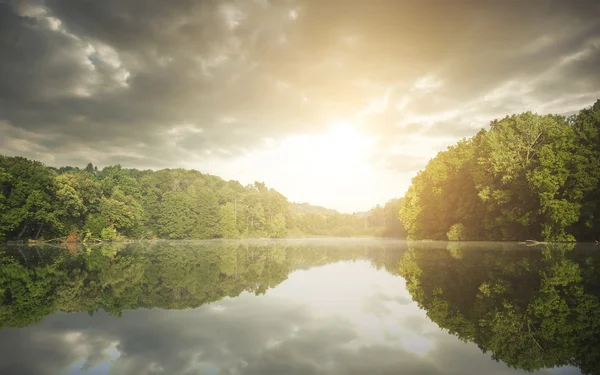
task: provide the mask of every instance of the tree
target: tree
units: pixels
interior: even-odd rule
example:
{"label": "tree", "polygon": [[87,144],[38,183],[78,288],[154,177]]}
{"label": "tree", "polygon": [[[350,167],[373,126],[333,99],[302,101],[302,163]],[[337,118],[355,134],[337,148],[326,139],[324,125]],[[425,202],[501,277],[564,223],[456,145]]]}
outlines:
{"label": "tree", "polygon": [[83,227],[83,231],[87,233],[88,232],[94,237],[98,238],[102,238],[102,230],[109,227],[110,225],[108,218],[104,215],[97,213],[93,213],[86,216],[85,222]]}
{"label": "tree", "polygon": [[0,204],[4,208],[0,213],[0,232],[4,238],[18,240],[39,234],[39,229],[45,225],[48,231],[55,230],[58,223],[52,209],[52,189],[55,172],[38,162],[19,157],[6,157],[0,155],[0,187],[1,195]]}
{"label": "tree", "polygon": [[231,203],[227,203],[224,205],[220,206],[219,236],[226,238],[237,238],[239,235],[236,225],[235,218],[234,205]]}
{"label": "tree", "polygon": [[184,192],[179,191],[175,192],[171,191],[165,193],[162,197],[160,210],[158,216],[157,223],[159,227],[158,233],[161,237],[171,239],[182,239],[191,238],[198,218],[198,213],[194,206],[193,202],[190,196]]}
{"label": "tree", "polygon": [[55,202],[54,212],[60,221],[61,225],[68,231],[75,230],[80,223],[82,216],[86,213],[87,209],[82,198],[79,193],[79,187],[75,175],[71,174],[62,174],[54,178],[54,190]]}
{"label": "tree", "polygon": [[101,198],[99,209],[102,214],[108,221],[110,225],[125,234],[134,227],[137,221],[141,219],[143,210],[141,206],[134,197],[126,195],[125,193],[118,188],[114,188],[110,198]]}
{"label": "tree", "polygon": [[463,233],[464,231],[464,226],[461,224],[455,224],[450,227],[450,228],[447,234],[447,239],[450,241],[459,241],[463,239],[464,237]]}
{"label": "tree", "polygon": [[92,163],[88,163],[85,169],[85,171],[89,173],[94,174],[95,171],[94,167]]}
{"label": "tree", "polygon": [[216,196],[213,192],[208,189],[204,188],[194,193],[193,203],[198,213],[193,233],[193,238],[207,239],[214,238],[219,234],[220,210]]}
{"label": "tree", "polygon": [[425,170],[419,172],[412,182],[400,206],[399,217],[401,222],[411,239],[423,239],[446,240],[448,232],[453,225],[462,224],[466,229],[464,235],[465,239],[479,239],[482,234],[481,223],[482,204],[478,197],[472,174],[473,167],[476,162],[474,157],[478,138],[470,140],[464,140],[440,153],[429,162]]}
{"label": "tree", "polygon": [[580,192],[566,191],[574,166],[571,158],[577,147],[574,130],[568,124],[564,117],[551,115],[541,116],[529,112],[516,116],[507,117],[502,120],[492,122],[491,130],[486,133],[476,173],[479,196],[488,203],[488,208],[497,211],[493,221],[503,234],[503,239],[521,240],[527,238],[555,241],[572,240],[573,236],[564,231],[578,220],[581,197]]}
{"label": "tree", "polygon": [[275,215],[273,219],[269,221],[269,223],[267,232],[269,237],[274,238],[281,238],[285,237],[286,233],[286,224],[285,217],[280,213]]}
{"label": "tree", "polygon": [[384,225],[383,236],[387,237],[400,238],[406,238],[407,233],[400,220],[399,215],[400,208],[401,208],[403,199],[393,199],[388,201],[384,207]]}
{"label": "tree", "polygon": [[576,144],[578,145],[571,157],[574,164],[574,170],[572,174],[576,176],[568,186],[569,191],[583,195],[582,204],[578,221],[571,229],[578,239],[589,241],[598,240],[598,228],[600,228],[600,99],[590,108],[586,108],[570,118],[569,121],[577,136]]}

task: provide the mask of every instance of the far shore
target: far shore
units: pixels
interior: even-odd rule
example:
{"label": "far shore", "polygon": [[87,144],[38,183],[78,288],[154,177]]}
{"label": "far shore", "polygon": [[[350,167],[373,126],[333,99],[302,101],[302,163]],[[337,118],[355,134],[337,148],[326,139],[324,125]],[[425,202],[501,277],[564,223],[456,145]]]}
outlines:
{"label": "far shore", "polygon": [[485,244],[495,243],[498,244],[516,244],[530,246],[557,244],[593,244],[598,245],[598,241],[558,242],[547,242],[531,240],[523,241],[468,241],[416,240],[388,237],[362,236],[345,237],[323,236],[311,236],[309,237],[289,237],[279,238],[257,237],[227,238],[203,239],[143,239],[139,240],[129,239],[105,241],[100,240],[88,241],[79,241],[69,242],[57,240],[41,241],[32,240],[0,242],[0,245],[22,245],[27,246],[60,245],[64,246],[73,245],[80,245],[93,246],[97,245],[147,243],[168,242],[251,242],[256,241],[267,242],[290,241],[353,241],[360,240],[395,241],[413,243],[435,243],[458,244],[466,244],[473,245],[478,243]]}

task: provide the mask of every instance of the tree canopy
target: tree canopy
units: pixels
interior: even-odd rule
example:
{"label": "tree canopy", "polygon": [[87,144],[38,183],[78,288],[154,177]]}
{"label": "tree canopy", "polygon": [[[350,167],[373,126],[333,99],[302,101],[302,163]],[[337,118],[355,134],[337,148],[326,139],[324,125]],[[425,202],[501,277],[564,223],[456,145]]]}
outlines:
{"label": "tree canopy", "polygon": [[472,138],[464,139],[439,154],[414,178],[398,214],[411,239],[458,240],[536,240],[555,241],[593,240],[598,238],[599,225],[600,157],[600,100],[594,106],[568,118],[556,115],[540,115],[529,112],[492,121],[490,128],[482,130]]}
{"label": "tree canopy", "polygon": [[0,156],[0,240],[45,240],[67,236],[74,241],[87,239],[114,240],[121,238],[205,239],[216,238],[310,236],[342,236],[375,235],[398,237],[404,236],[397,219],[397,200],[390,201],[383,211],[379,206],[365,215],[345,214],[313,206],[291,203],[282,194],[260,182],[244,186],[236,181],[229,181],[193,170],[176,169],[148,170],[125,169],[118,165],[105,167],[101,171],[90,163],[83,170],[76,167],[53,168],[25,158]]}

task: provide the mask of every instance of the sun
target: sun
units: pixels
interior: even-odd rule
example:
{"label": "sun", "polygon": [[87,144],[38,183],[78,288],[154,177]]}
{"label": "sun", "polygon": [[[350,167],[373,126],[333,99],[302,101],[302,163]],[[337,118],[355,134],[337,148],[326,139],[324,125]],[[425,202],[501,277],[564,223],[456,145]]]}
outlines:
{"label": "sun", "polygon": [[369,137],[362,131],[360,126],[344,121],[324,125],[320,134],[306,134],[291,136],[279,141],[271,140],[264,149],[246,155],[242,158],[233,158],[215,168],[222,175],[234,177],[248,183],[257,180],[271,183],[292,201],[303,202],[309,201],[313,204],[330,207],[354,207],[359,204],[367,207],[373,199],[371,195],[379,180],[372,164],[372,159],[376,138]]}
{"label": "sun", "polygon": [[371,145],[370,139],[365,136],[354,126],[347,122],[340,122],[330,126],[330,131],[324,137],[325,142],[332,150],[341,154],[346,154],[350,153],[355,154],[363,151]]}
{"label": "sun", "polygon": [[355,146],[359,147],[364,140],[364,137],[352,126],[346,122],[339,122],[334,125],[331,130],[329,134],[330,137],[333,142],[338,142],[343,145],[351,146]]}
{"label": "sun", "polygon": [[364,159],[371,146],[371,141],[357,130],[354,126],[347,122],[339,122],[330,127],[330,131],[322,137],[320,144],[319,150],[321,154],[322,167],[326,169],[330,168],[330,173],[341,173],[346,170],[352,169],[356,164]]}

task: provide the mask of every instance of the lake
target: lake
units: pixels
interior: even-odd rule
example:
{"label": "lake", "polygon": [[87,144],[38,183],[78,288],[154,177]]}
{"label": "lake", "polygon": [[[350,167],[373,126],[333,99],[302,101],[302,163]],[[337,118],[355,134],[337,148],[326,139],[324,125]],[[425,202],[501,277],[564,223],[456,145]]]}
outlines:
{"label": "lake", "polygon": [[365,239],[321,239],[303,240],[208,241],[204,242],[169,241],[139,244],[56,247],[0,247],[0,374],[337,374],[512,374],[533,372],[537,374],[600,374],[600,245],[526,245],[511,243],[469,243],[417,242]]}

